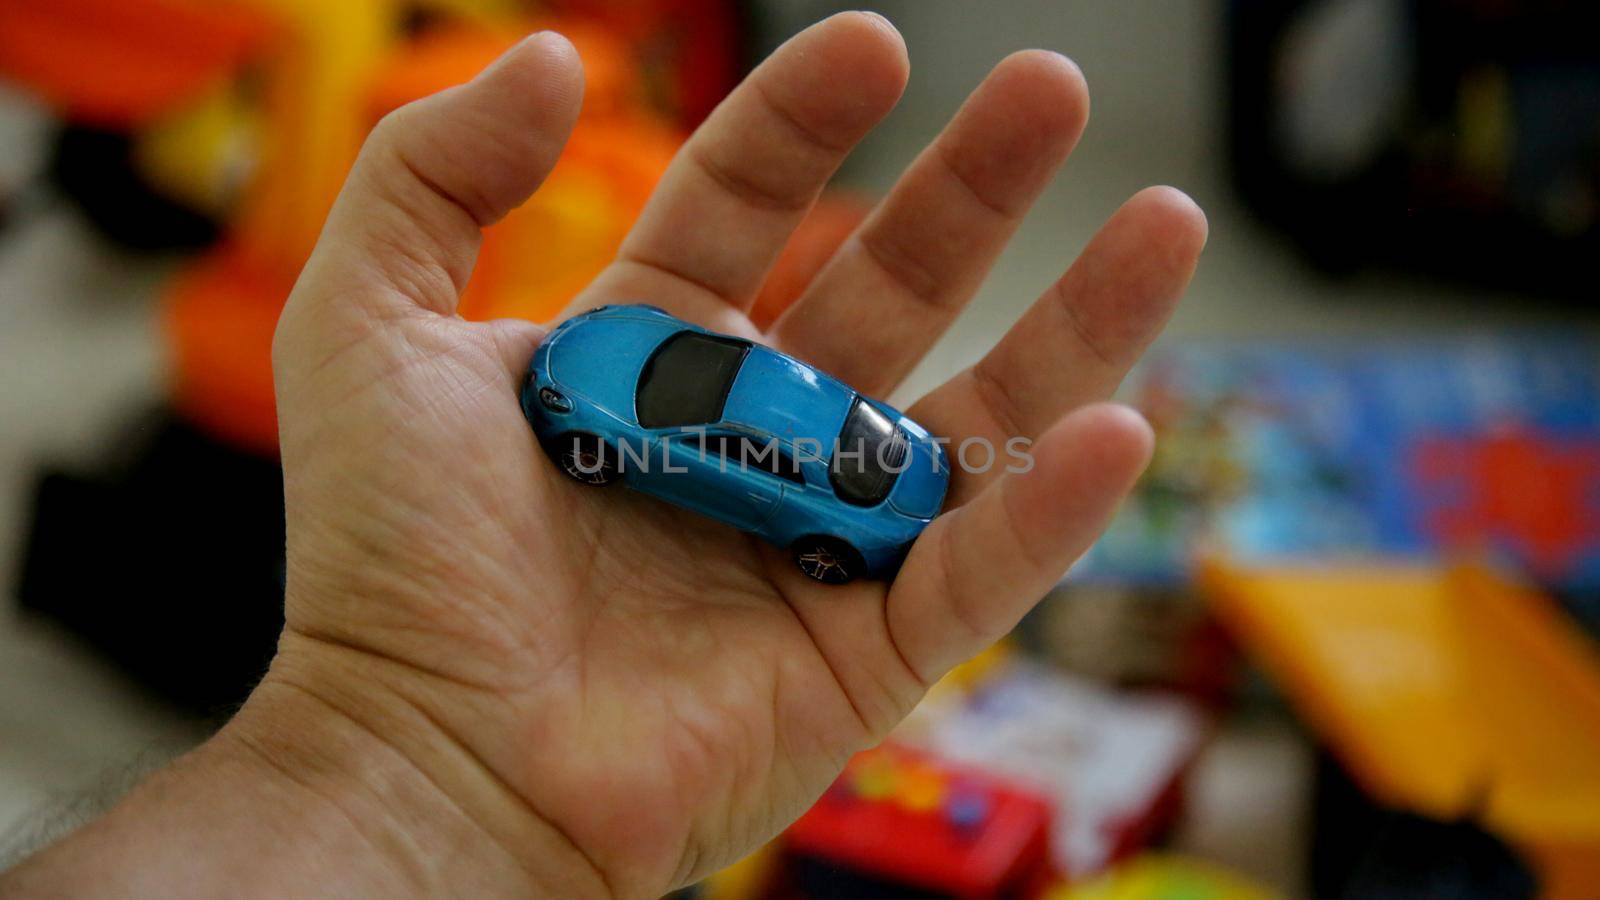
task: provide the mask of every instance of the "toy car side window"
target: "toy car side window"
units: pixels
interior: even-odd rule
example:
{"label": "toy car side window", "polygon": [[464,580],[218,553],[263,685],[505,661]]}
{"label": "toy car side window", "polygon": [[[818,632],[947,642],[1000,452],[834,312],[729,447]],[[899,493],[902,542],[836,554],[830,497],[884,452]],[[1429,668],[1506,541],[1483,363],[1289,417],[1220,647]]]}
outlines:
{"label": "toy car side window", "polygon": [[795,458],[776,443],[735,435],[700,432],[693,432],[677,439],[684,446],[701,450],[708,457],[720,457],[726,461],[726,468],[738,468],[770,474],[798,484],[804,484],[805,480]]}
{"label": "toy car side window", "polygon": [[749,469],[768,473],[798,484],[804,484],[805,481],[795,457],[781,448],[775,440],[764,441],[746,437],[740,439],[740,458]]}

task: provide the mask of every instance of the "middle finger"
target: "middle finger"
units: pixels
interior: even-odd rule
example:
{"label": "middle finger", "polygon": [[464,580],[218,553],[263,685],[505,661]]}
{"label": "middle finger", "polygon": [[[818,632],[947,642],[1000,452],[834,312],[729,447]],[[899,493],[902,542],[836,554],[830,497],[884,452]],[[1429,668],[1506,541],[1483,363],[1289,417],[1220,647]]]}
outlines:
{"label": "middle finger", "polygon": [[1088,116],[1088,92],[1078,68],[1059,54],[1036,50],[1017,53],[1002,61],[974,92],[941,135],[913,163],[887,197],[772,328],[772,343],[827,370],[863,392],[880,396],[889,392],[929,349],[973,295],[1027,211],[1076,144]]}

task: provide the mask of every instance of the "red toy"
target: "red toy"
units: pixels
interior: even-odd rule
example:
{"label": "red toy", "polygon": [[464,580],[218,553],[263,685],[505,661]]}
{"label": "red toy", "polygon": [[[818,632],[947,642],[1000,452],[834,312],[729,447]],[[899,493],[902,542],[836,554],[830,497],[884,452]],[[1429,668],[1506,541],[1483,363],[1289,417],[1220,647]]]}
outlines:
{"label": "red toy", "polygon": [[1487,547],[1509,551],[1543,581],[1560,582],[1563,573],[1580,570],[1586,557],[1600,541],[1600,505],[1591,488],[1600,481],[1600,441],[1590,437],[1559,437],[1526,429],[1509,427],[1465,439],[1425,438],[1415,452],[1414,469],[1427,511],[1425,518],[1427,532],[1441,547],[1471,551]]}
{"label": "red toy", "polygon": [[980,900],[1040,897],[1057,876],[1050,862],[1052,807],[1042,796],[981,771],[953,766],[931,756],[891,744],[857,755],[820,801],[784,833],[779,843],[783,857],[770,898],[786,900],[911,896]]}

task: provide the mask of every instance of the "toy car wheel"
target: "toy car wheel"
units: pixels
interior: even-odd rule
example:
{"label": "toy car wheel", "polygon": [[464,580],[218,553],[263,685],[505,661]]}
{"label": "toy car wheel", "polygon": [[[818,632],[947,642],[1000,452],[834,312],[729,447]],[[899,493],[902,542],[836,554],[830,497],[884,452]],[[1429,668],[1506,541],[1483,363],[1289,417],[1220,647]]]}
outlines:
{"label": "toy car wheel", "polygon": [[848,544],[838,539],[824,536],[814,536],[800,539],[793,546],[794,559],[799,568],[810,578],[827,584],[842,584],[847,583],[864,574],[866,567],[860,553]]}
{"label": "toy car wheel", "polygon": [[609,447],[595,435],[579,433],[568,433],[556,439],[557,458],[563,471],[572,478],[585,484],[599,486],[610,484],[618,479],[619,473],[615,449]]}

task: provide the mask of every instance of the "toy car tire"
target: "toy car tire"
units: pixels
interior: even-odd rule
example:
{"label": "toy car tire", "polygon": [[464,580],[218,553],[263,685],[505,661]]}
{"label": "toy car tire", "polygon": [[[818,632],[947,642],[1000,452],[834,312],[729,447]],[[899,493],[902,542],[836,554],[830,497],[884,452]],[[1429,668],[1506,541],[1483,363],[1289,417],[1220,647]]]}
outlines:
{"label": "toy car tire", "polygon": [[553,442],[559,466],[568,476],[581,483],[593,486],[605,486],[618,480],[620,476],[615,449],[608,446],[596,435],[578,432],[569,432],[558,436]]}
{"label": "toy car tire", "polygon": [[866,569],[865,561],[857,550],[844,541],[829,536],[809,536],[797,540],[792,546],[794,560],[803,573],[815,580],[829,584],[842,584],[847,583],[864,574]]}

